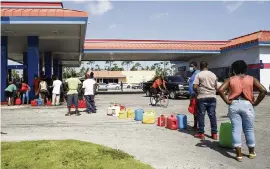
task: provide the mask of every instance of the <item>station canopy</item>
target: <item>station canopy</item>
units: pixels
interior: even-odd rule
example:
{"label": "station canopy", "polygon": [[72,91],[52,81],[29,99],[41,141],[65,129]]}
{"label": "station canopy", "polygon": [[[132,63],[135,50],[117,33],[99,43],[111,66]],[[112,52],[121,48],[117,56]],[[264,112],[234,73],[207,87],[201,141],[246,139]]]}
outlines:
{"label": "station canopy", "polygon": [[108,39],[106,40],[92,39],[90,40],[85,40],[84,49],[84,55],[82,59],[86,61],[91,60],[99,61],[106,60],[127,61],[131,60],[132,61],[186,61],[195,58],[208,55],[220,55],[220,48],[225,45],[228,41],[180,41],[158,40],[116,40]]}
{"label": "station canopy", "polygon": [[1,2],[1,36],[8,36],[8,55],[9,59],[22,63],[23,59],[23,53],[27,51],[28,46],[27,39],[28,36],[39,36],[39,46],[40,58],[44,59],[43,52],[52,52],[53,58],[57,58],[63,66],[79,66],[83,53],[83,49],[88,19],[88,12],[73,10],[63,8],[62,3],[58,1],[54,2],[13,2],[7,1],[9,2]]}

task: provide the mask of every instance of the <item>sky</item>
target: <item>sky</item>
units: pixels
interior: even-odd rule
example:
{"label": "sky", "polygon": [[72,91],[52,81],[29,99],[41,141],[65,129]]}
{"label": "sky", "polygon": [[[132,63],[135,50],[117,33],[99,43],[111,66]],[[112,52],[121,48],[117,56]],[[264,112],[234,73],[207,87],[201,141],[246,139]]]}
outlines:
{"label": "sky", "polygon": [[[154,39],[177,40],[227,40],[239,36],[261,30],[270,30],[270,22],[266,20],[270,15],[270,2],[262,1],[249,2],[245,1],[209,1],[207,2],[177,1],[115,1],[103,0],[95,1],[76,0],[72,1],[63,1],[64,8],[87,11],[89,14],[86,38],[89,39]],[[141,65],[150,65],[155,62],[142,62]],[[102,66],[105,63],[96,62]]]}

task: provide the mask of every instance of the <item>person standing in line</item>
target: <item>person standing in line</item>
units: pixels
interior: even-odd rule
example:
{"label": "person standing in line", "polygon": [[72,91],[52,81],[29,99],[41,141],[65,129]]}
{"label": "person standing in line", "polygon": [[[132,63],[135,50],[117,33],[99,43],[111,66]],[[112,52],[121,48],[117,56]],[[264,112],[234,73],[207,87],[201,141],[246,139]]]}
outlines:
{"label": "person standing in line", "polygon": [[[39,90],[38,90],[41,96],[43,106],[44,105],[45,105],[46,100],[48,95],[48,86],[46,80],[45,82],[46,78],[44,77],[42,77],[40,81],[39,88]],[[36,95],[38,95],[37,92]]]}
{"label": "person standing in line", "polygon": [[25,80],[22,81],[21,89],[22,101],[22,105],[24,105],[25,101],[25,97],[26,99],[26,104],[29,104],[29,92],[31,89],[28,84],[27,84]]}
{"label": "person standing in line", "polygon": [[35,75],[33,84],[35,95],[35,99],[40,98],[39,91],[39,86],[40,80],[38,76],[36,75]]}
{"label": "person standing in line", "polygon": [[96,108],[94,100],[94,97],[96,93],[96,89],[97,85],[96,81],[94,79],[94,74],[92,71],[89,76],[89,74],[86,74],[86,79],[84,80],[82,88],[84,89],[84,94],[86,101],[87,107],[86,111],[88,114],[95,113],[96,113]]}
{"label": "person standing in line", "polygon": [[[219,93],[221,97],[227,105],[229,105],[228,115],[231,121],[232,126],[233,146],[236,151],[236,161],[242,161],[241,144],[241,135],[243,130],[245,135],[246,141],[249,151],[249,158],[252,159],[256,157],[256,154],[254,150],[255,146],[254,124],[255,116],[254,106],[258,106],[259,104],[264,98],[267,93],[267,91],[263,85],[255,78],[251,76],[246,75],[247,71],[247,64],[242,60],[238,60],[231,65],[233,76],[226,80],[223,84],[219,89]],[[255,101],[254,97],[254,88],[258,89],[260,93]],[[225,92],[228,88],[230,91],[229,97],[226,97]]]}
{"label": "person standing in line", "polygon": [[59,79],[58,76],[55,76],[55,80],[53,82],[52,88],[53,86],[52,95],[52,105],[55,106],[55,105],[58,106],[60,101],[60,95],[61,91],[62,83]]}
{"label": "person standing in line", "polygon": [[196,138],[205,139],[204,129],[205,125],[205,114],[207,110],[207,112],[210,119],[211,127],[211,135],[213,140],[217,140],[217,130],[216,109],[216,98],[217,82],[217,78],[215,74],[208,70],[208,64],[205,60],[200,63],[200,67],[201,71],[196,75],[193,85],[193,89],[197,96],[198,123],[199,125],[198,133],[195,136]]}
{"label": "person standing in line", "polygon": [[16,97],[17,88],[15,84],[11,81],[10,81],[8,86],[5,90],[6,100],[7,98],[8,105],[14,105],[14,101]]}
{"label": "person standing in line", "polygon": [[196,76],[200,71],[198,67],[197,62],[191,62],[190,65],[190,71],[192,74],[192,75],[189,80],[189,86],[190,98],[190,102],[191,104],[194,99],[195,99],[194,112],[193,111],[194,120],[194,124],[193,128],[196,129],[198,128],[197,121],[197,103],[196,101],[197,99],[193,89],[193,84]]}
{"label": "person standing in line", "polygon": [[76,113],[77,116],[81,115],[78,110],[78,91],[81,84],[81,81],[77,78],[76,77],[76,73],[74,72],[72,72],[71,78],[67,79],[65,82],[67,85],[68,90],[67,95],[67,101],[68,113],[64,115],[66,116],[70,116],[71,114],[71,108],[72,104],[74,104]]}
{"label": "person standing in line", "polygon": [[123,85],[122,80],[120,84],[121,88],[122,93],[123,91]]}

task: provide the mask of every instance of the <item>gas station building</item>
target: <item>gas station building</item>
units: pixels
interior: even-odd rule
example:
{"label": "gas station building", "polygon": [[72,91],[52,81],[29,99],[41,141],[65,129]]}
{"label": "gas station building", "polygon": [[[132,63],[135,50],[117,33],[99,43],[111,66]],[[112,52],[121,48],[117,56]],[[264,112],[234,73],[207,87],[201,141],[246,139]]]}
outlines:
{"label": "gas station building", "polygon": [[[263,85],[269,90],[270,78],[266,75],[270,75],[270,31],[260,31],[256,32],[229,40],[219,41],[181,41],[159,40],[129,40],[95,39],[85,40],[86,31],[88,23],[88,12],[66,9],[64,8],[62,2],[46,2],[42,1],[38,2],[5,2],[1,1],[1,10],[1,101],[5,101],[5,96],[4,91],[7,85],[8,79],[8,74],[10,69],[23,69],[23,75],[32,89],[34,77],[42,72],[49,78],[53,75],[58,75],[61,79],[63,67],[79,67],[82,61],[106,61],[110,60],[121,61],[129,60],[134,61],[170,61],[175,64],[175,74],[187,75],[189,61],[199,61],[204,60],[208,61],[210,69],[220,76],[228,77],[229,67],[233,61],[241,59],[245,60],[249,66],[249,73],[260,79]],[[23,65],[15,67],[8,65],[8,59],[21,63]],[[30,94],[30,99],[34,97],[33,89]]]}

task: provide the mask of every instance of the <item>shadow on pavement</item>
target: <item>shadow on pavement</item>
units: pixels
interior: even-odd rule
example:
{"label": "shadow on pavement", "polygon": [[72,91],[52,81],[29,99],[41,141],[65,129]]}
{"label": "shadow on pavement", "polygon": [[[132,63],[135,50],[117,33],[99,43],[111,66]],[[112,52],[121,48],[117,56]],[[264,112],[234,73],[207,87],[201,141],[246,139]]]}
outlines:
{"label": "shadow on pavement", "polygon": [[194,126],[187,125],[187,129],[180,129],[182,130],[179,129],[178,131],[185,134],[188,134],[194,137],[194,136],[197,132],[197,130],[192,127]]}
{"label": "shadow on pavement", "polygon": [[200,140],[201,142],[196,144],[195,146],[200,147],[204,147],[209,148],[219,153],[228,158],[235,159],[235,157],[234,156],[229,153],[231,153],[235,154],[234,150],[232,149],[223,148],[219,146],[219,142],[217,141],[204,140]]}

